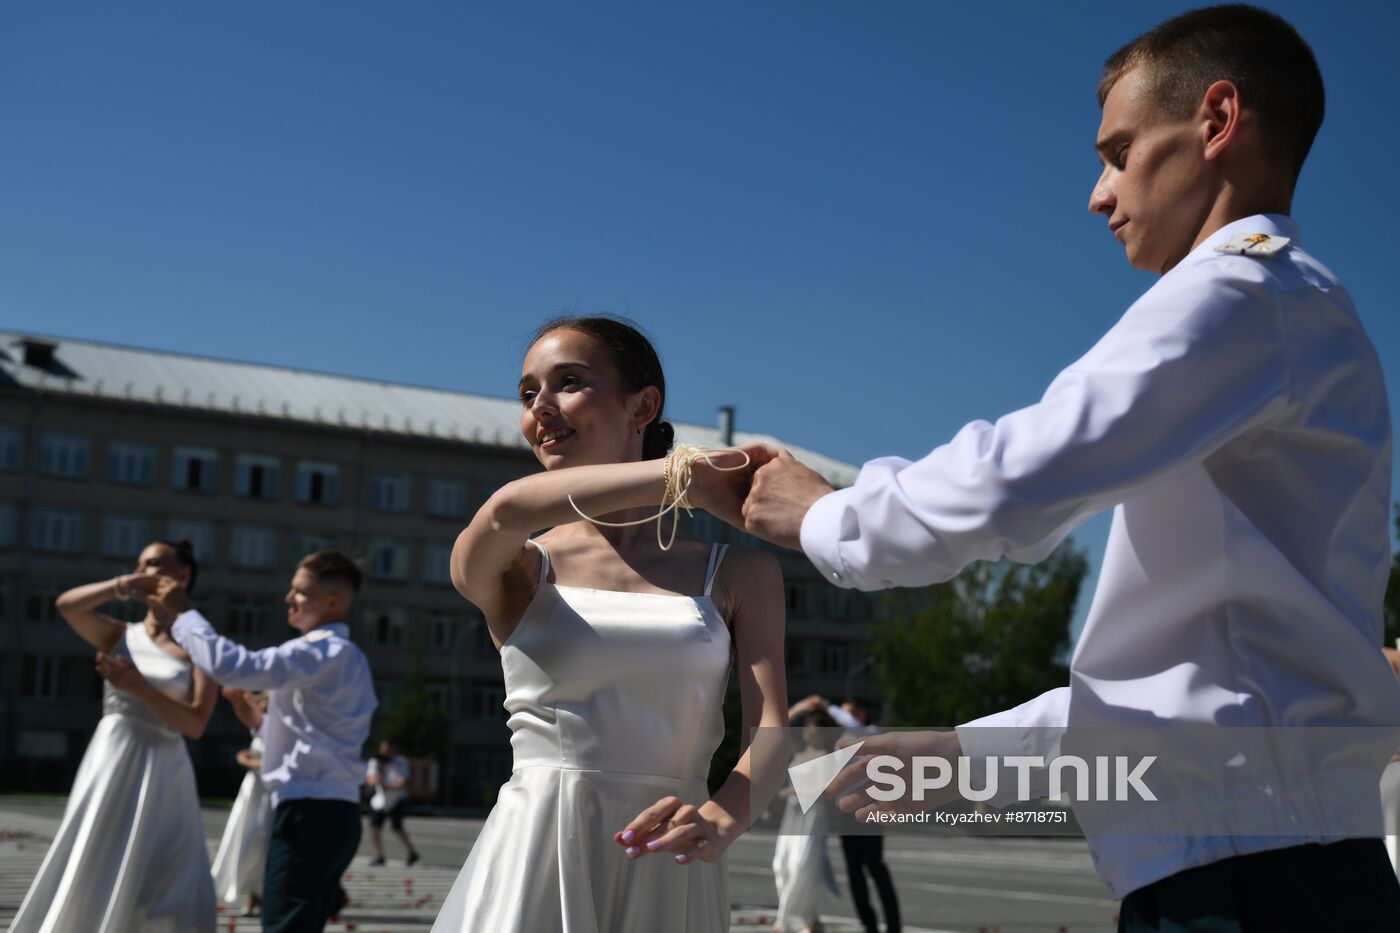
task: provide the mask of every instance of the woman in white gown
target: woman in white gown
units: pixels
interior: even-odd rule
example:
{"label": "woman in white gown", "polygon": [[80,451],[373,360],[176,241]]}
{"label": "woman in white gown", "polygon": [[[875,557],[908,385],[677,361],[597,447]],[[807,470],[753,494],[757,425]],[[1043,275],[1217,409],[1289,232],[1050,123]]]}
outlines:
{"label": "woman in white gown", "polygon": [[[242,913],[249,915],[258,906],[272,821],[271,796],[262,781],[260,773],[263,747],[262,737],[253,736],[250,749],[241,750],[237,757],[238,763],[247,770],[230,813],[212,868],[216,894],[225,905],[235,905],[247,899]],[[264,712],[266,708],[266,693],[253,700]],[[244,691],[234,688],[226,688],[225,695],[235,691],[240,700]]]}
{"label": "woman in white gown", "polygon": [[[827,804],[820,800],[804,814],[797,796],[785,788],[786,799],[773,860],[773,868],[779,900],[775,933],[821,932],[820,912],[839,894],[828,851],[829,825]],[[801,764],[829,753],[831,749],[824,738],[830,735],[836,725],[824,712],[809,713],[802,731],[804,746],[793,756],[792,765]],[[805,701],[789,710],[794,717],[810,707]]]}
{"label": "woman in white gown", "polygon": [[[510,483],[493,495],[459,537],[451,559],[454,584],[482,611],[502,657],[515,767],[434,925],[434,933],[710,933],[729,929],[724,852],[771,796],[784,771],[748,747],[721,788],[711,797],[705,784],[711,758],[723,735],[722,704],[731,663],[740,677],[745,737],[753,726],[786,726],[782,580],[775,557],[763,552],[720,548],[682,537],[668,551],[659,546],[656,523],[618,528],[581,521],[579,512],[613,524],[653,516],[664,497],[669,462],[670,426],[661,421],[665,384],[653,349],[634,328],[609,318],[580,318],[545,325],[526,354],[520,385],[522,433],[547,471]],[[691,503],[719,514],[737,515],[746,473],[720,471],[702,460],[694,464]]]}
{"label": "woman in white gown", "polygon": [[[129,625],[97,611],[105,602],[126,596],[129,576],[69,589],[57,599],[58,610],[74,631],[98,649],[98,669],[104,678],[103,715],[76,774],[61,825],[9,930],[15,933],[211,933],[216,927],[216,904],[194,775],[183,739],[202,736],[217,698],[217,686],[192,666],[182,650],[164,632],[153,637],[154,617]],[[196,567],[187,542],[154,542],[141,552],[137,574],[165,574],[192,586]]]}

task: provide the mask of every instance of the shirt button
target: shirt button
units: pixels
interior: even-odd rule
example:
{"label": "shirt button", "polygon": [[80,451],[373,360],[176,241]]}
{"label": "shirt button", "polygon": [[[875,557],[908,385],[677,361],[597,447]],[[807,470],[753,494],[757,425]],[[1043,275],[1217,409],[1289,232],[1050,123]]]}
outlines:
{"label": "shirt button", "polygon": [[838,582],[842,579],[840,573],[834,570],[831,574],[832,580]]}

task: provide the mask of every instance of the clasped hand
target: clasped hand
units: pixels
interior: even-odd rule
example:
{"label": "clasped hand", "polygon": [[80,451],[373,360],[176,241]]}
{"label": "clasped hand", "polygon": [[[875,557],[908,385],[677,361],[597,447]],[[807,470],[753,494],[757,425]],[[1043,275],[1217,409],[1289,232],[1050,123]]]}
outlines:
{"label": "clasped hand", "polygon": [[642,812],[621,831],[614,835],[614,841],[624,847],[628,858],[637,859],[649,854],[675,853],[674,860],[681,865],[695,861],[716,862],[730,844],[712,820],[704,814],[704,808],[682,803],[678,798],[672,796],[663,798]]}
{"label": "clasped hand", "polygon": [[131,662],[124,658],[113,656],[100,650],[96,655],[95,667],[98,673],[114,687],[127,693],[137,693],[146,682],[144,677]]}
{"label": "clasped hand", "polygon": [[703,458],[694,462],[691,498],[694,504],[739,529],[784,547],[800,549],[800,532],[803,519],[813,503],[834,489],[819,474],[802,464],[787,451],[760,444],[740,447],[750,459],[749,470],[715,469],[732,465],[721,453],[713,454],[715,464],[707,464]]}
{"label": "clasped hand", "polygon": [[159,625],[168,629],[178,615],[190,609],[192,605],[187,594],[178,581],[171,577],[154,574],[133,574],[122,578],[122,582],[128,590],[132,599],[142,602],[151,609]]}

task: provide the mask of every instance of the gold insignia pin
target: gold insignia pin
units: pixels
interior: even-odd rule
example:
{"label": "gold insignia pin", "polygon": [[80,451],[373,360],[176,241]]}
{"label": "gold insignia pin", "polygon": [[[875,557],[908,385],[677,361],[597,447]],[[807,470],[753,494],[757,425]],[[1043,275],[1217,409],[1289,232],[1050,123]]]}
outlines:
{"label": "gold insignia pin", "polygon": [[1215,248],[1219,252],[1229,254],[1249,255],[1259,257],[1271,257],[1281,251],[1290,243],[1290,239],[1261,233],[1251,233],[1249,234],[1238,234],[1226,243]]}

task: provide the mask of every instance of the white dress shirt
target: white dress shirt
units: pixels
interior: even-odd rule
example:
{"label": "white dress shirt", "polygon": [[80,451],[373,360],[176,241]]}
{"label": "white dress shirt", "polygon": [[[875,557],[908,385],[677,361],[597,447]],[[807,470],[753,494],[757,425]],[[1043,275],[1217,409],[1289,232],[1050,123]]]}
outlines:
{"label": "white dress shirt", "polygon": [[283,801],[306,798],[359,801],[366,770],[360,753],[368,736],[371,716],[377,704],[368,663],[363,653],[349,639],[345,623],[330,623],[278,646],[254,652],[218,634],[196,609],[181,614],[172,625],[172,638],[188,652],[193,663],[221,685],[270,692],[261,732],[265,745],[261,775],[272,796],[274,808]]}
{"label": "white dress shirt", "polygon": [[[1209,724],[1241,726],[1400,726],[1400,685],[1381,654],[1382,600],[1388,574],[1391,453],[1390,419],[1379,360],[1346,292],[1331,273],[1299,247],[1299,226],[1280,214],[1235,221],[1214,234],[1159,280],[1087,354],[1056,377],[1039,403],[991,422],[975,421],[918,462],[888,457],[865,464],[854,486],[819,499],[803,521],[801,543],[812,562],[836,584],[868,590],[944,582],[975,560],[1040,561],[1088,516],[1113,507],[1113,523],[1096,592],[1071,664],[1070,685],[958,729],[967,755],[1040,754],[1038,727]],[[1089,836],[1098,870],[1116,897],[1194,865],[1311,839],[1244,836],[1154,838]],[[1375,775],[1319,762],[1301,794],[1377,796],[1380,772],[1394,748],[1364,730],[1375,747]],[[1292,244],[1268,258],[1217,252],[1235,234],[1287,236]],[[1240,802],[1221,800],[1225,813]]]}
{"label": "white dress shirt", "polygon": [[[382,778],[375,786],[370,802],[371,808],[377,811],[390,811],[406,797],[408,792],[407,783],[410,776],[410,765],[406,757],[396,756],[383,764],[379,758],[371,758],[367,764],[367,777],[378,777]],[[390,787],[391,783],[399,786]]]}

